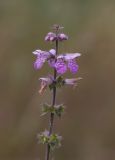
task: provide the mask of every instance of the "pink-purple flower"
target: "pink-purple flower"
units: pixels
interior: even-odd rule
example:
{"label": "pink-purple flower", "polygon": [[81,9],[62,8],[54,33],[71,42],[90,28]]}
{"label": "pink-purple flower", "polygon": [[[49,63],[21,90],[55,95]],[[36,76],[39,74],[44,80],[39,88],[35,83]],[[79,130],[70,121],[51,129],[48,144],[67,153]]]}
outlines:
{"label": "pink-purple flower", "polygon": [[56,56],[56,51],[53,49],[49,50],[51,51],[47,51],[37,50],[32,53],[34,54],[38,57],[37,58],[34,64],[35,69],[41,69],[41,68],[46,61],[47,61],[50,66],[50,67],[55,68],[58,74],[63,74],[69,69],[73,74],[77,72],[79,67],[77,63],[76,62],[76,58],[77,58],[82,54],[78,53],[71,53],[63,54]]}
{"label": "pink-purple flower", "polygon": [[[34,63],[34,68],[37,69],[41,69],[41,68],[46,61],[48,61],[50,65],[50,60],[54,59],[55,55],[55,51],[56,50],[52,49],[48,52],[48,51],[37,50],[32,53],[37,56],[37,58],[35,62]],[[51,65],[52,67],[52,64]]]}
{"label": "pink-purple flower", "polygon": [[56,64],[55,62],[55,67],[58,73],[60,74],[64,74],[67,70],[67,69],[71,70],[69,71],[73,73],[73,74],[77,72],[79,67],[78,64],[77,64],[75,59],[81,55],[80,53],[71,53],[69,54],[68,52],[67,54],[63,54],[58,56],[57,59]]}
{"label": "pink-purple flower", "polygon": [[58,33],[58,34],[51,32],[49,32],[45,37],[45,41],[53,41],[51,42],[58,40],[59,41],[68,40],[68,36],[63,33]]}

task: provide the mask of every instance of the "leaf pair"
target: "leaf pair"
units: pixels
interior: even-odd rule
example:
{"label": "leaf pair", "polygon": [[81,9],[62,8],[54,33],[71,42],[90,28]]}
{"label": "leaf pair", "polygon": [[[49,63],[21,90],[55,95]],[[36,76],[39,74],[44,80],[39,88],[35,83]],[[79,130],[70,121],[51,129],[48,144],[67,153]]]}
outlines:
{"label": "leaf pair", "polygon": [[42,113],[43,111],[42,115],[45,115],[49,113],[52,113],[59,117],[61,117],[62,113],[63,113],[65,108],[63,104],[52,106],[53,105],[49,105],[45,103],[42,108]]}

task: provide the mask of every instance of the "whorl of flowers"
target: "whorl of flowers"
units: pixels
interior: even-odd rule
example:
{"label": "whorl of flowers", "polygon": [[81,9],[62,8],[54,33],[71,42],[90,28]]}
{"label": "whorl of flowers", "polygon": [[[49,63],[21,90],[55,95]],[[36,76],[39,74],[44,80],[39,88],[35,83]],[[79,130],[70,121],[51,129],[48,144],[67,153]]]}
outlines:
{"label": "whorl of flowers", "polygon": [[45,103],[42,108],[42,115],[44,115],[50,113],[50,119],[49,130],[45,130],[45,131],[38,135],[39,141],[40,142],[44,144],[46,144],[46,151],[45,160],[49,160],[50,156],[50,151],[60,146],[61,144],[61,136],[56,135],[58,134],[53,133],[53,129],[54,117],[55,115],[59,117],[61,116],[63,112],[65,107],[62,105],[64,104],[56,105],[56,89],[65,85],[70,85],[74,87],[77,85],[77,81],[82,78],[78,77],[79,78],[63,78],[64,72],[65,74],[68,70],[69,71],[73,74],[76,74],[78,71],[79,66],[78,66],[77,62],[77,58],[78,58],[82,55],[79,53],[67,53],[59,54],[58,52],[58,48],[59,42],[64,42],[62,41],[68,40],[68,36],[62,32],[63,27],[56,25],[52,26],[53,32],[49,32],[45,37],[45,41],[49,42],[49,41],[55,44],[55,48],[51,49],[48,51],[46,51],[38,49],[33,52],[33,53],[36,57],[36,59],[34,63],[34,67],[36,70],[40,70],[43,67],[44,63],[48,63],[49,67],[54,70],[54,74],[53,75],[49,75],[49,73],[46,77],[42,77],[38,79],[41,81],[41,86],[39,92],[41,94],[45,91],[48,86],[51,91],[52,91],[53,96],[51,105]]}

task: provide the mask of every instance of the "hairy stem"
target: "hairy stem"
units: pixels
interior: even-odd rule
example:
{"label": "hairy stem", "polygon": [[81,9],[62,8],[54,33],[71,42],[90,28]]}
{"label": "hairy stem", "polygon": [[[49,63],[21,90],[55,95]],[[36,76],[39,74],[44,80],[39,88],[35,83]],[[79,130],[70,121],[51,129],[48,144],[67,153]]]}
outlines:
{"label": "hairy stem", "polygon": [[[52,133],[54,120],[54,113],[51,113],[50,117],[50,121],[49,132],[49,137]],[[53,106],[55,105],[56,97],[56,85],[53,89],[52,103],[52,107]],[[50,154],[50,147],[48,143],[46,151],[46,155],[45,160],[49,160]],[[54,67],[54,81],[56,81],[57,73],[56,69]],[[56,56],[58,53],[58,40],[56,40]]]}

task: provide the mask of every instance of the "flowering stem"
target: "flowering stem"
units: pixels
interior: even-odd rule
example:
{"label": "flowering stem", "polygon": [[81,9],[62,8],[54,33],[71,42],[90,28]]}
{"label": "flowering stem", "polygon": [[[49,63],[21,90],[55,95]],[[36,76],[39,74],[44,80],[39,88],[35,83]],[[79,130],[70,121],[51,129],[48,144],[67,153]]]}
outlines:
{"label": "flowering stem", "polygon": [[39,70],[40,69],[41,69],[45,62],[48,62],[49,66],[54,69],[52,70],[54,71],[53,76],[43,77],[40,78],[41,82],[41,87],[39,91],[40,94],[42,94],[48,86],[52,93],[52,101],[50,105],[46,104],[47,103],[44,104],[42,109],[43,115],[50,113],[49,122],[49,131],[45,130],[45,131],[38,135],[39,141],[41,143],[46,145],[46,147],[45,160],[51,160],[51,150],[60,147],[61,143],[61,136],[58,136],[58,134],[53,133],[54,120],[54,116],[61,117],[61,115],[64,111],[64,107],[63,104],[57,105],[56,104],[56,94],[57,88],[59,88],[65,85],[70,85],[75,87],[77,84],[77,80],[82,79],[80,78],[72,78],[70,79],[64,78],[61,76],[69,70],[73,74],[77,72],[79,67],[75,60],[75,59],[81,55],[80,53],[66,53],[59,55],[58,54],[58,42],[62,42],[63,41],[68,40],[68,36],[63,33],[63,32],[59,31],[64,28],[56,24],[52,26],[53,32],[49,32],[45,37],[45,41],[54,42],[55,44],[55,49],[52,49],[48,51],[44,51],[40,50],[39,49],[34,51],[33,54],[37,56],[37,58],[35,62],[34,63],[34,68]]}
{"label": "flowering stem", "polygon": [[[53,127],[54,117],[54,113],[51,113],[50,116],[50,122],[49,133],[49,137],[52,133]],[[56,86],[53,87],[53,92],[52,103],[52,107],[54,107],[56,99]],[[45,160],[49,160],[50,152],[50,146],[51,145],[47,144],[46,155]],[[54,67],[54,83],[56,81],[57,73],[56,69]],[[56,56],[58,53],[58,40],[56,40]]]}

